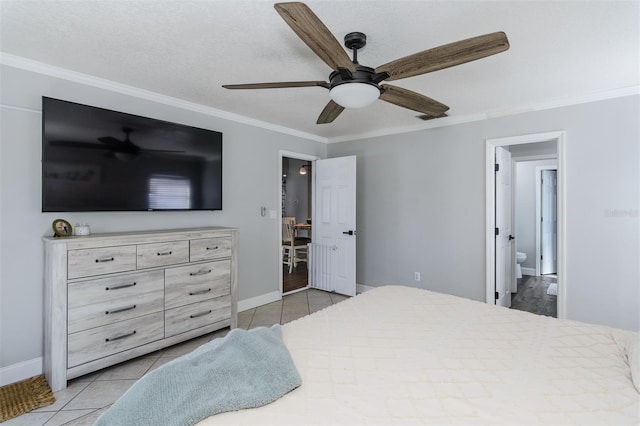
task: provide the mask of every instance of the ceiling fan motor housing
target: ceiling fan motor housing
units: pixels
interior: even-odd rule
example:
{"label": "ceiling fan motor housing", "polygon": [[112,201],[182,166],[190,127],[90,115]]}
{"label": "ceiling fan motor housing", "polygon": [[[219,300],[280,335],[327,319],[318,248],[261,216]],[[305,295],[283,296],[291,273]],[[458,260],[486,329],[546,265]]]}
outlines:
{"label": "ceiling fan motor housing", "polygon": [[332,72],[329,77],[330,83],[330,89],[341,84],[350,83],[363,83],[372,85],[380,89],[378,85],[374,80],[375,72],[373,68],[364,66],[359,64],[355,64],[356,68],[356,72],[352,72],[344,68]]}

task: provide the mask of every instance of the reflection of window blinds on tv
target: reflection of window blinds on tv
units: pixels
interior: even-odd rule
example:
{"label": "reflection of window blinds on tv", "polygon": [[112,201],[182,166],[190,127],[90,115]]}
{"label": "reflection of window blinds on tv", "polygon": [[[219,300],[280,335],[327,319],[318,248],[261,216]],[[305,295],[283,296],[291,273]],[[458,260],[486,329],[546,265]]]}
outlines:
{"label": "reflection of window blinds on tv", "polygon": [[150,209],[187,209],[191,208],[191,189],[189,180],[181,177],[163,176],[152,176],[149,180],[148,204]]}

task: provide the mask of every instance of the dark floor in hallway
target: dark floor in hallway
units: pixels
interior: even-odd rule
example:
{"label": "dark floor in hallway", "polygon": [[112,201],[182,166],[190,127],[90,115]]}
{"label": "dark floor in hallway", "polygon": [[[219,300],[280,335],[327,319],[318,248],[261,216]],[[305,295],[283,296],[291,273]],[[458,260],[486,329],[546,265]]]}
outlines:
{"label": "dark floor in hallway", "polygon": [[302,288],[307,287],[308,281],[308,271],[306,262],[301,262],[295,267],[293,269],[292,273],[289,273],[287,265],[283,265],[283,293],[285,293]]}
{"label": "dark floor in hallway", "polygon": [[511,295],[511,309],[513,309],[530,312],[535,314],[549,316],[557,318],[557,295],[547,295],[547,290],[550,284],[558,282],[556,276],[524,276],[518,280],[518,292]]}

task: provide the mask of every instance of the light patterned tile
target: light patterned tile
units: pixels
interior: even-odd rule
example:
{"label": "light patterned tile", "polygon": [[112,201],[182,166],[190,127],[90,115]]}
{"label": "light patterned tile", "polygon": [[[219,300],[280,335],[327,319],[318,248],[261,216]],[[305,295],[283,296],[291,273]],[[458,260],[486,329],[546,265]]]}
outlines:
{"label": "light patterned tile", "polygon": [[238,328],[247,329],[249,328],[252,319],[256,310],[255,308],[238,313]]}
{"label": "light patterned tile", "polygon": [[314,313],[326,308],[329,306],[331,306],[331,304],[327,305],[322,305],[310,304],[309,309],[309,313]]}
{"label": "light patterned tile", "polygon": [[169,362],[179,357],[160,357],[159,359],[155,361],[155,362],[147,372],[148,373]]}
{"label": "light patterned tile", "polygon": [[142,357],[127,361],[102,370],[102,374],[96,378],[97,381],[104,380],[136,379],[138,379],[143,376],[159,357],[160,356],[154,356],[152,357]]}
{"label": "light patterned tile", "polygon": [[76,382],[83,382],[88,383],[94,381],[102,372],[100,371],[96,371],[98,372],[89,373],[85,375],[75,378],[69,381],[68,382],[68,386],[69,385]]}
{"label": "light patterned tile", "polygon": [[250,328],[255,328],[259,326],[270,326],[275,324],[279,324],[281,319],[282,313],[282,301],[279,301],[258,307],[251,321]]}
{"label": "light patterned tile", "polygon": [[264,305],[257,307],[254,316],[260,314],[278,312],[282,310],[282,307],[283,301],[281,300],[274,302]]}
{"label": "light patterned tile", "polygon": [[349,298],[349,296],[342,295],[337,293],[330,293],[330,296],[333,304],[335,304],[345,300]]}
{"label": "light patterned tile", "polygon": [[2,423],[2,426],[41,426],[45,424],[49,419],[55,415],[55,412],[30,412],[6,421]]}
{"label": "light patterned tile", "polygon": [[308,301],[306,297],[300,298],[290,299],[288,298],[283,301],[283,313],[303,313],[308,314],[309,310],[309,305]]}
{"label": "light patterned tile", "polygon": [[107,411],[110,406],[109,406],[96,410],[91,410],[91,412],[85,415],[75,419],[65,424],[65,426],[93,426],[97,420],[103,412]]}
{"label": "light patterned tile", "polygon": [[276,324],[280,324],[281,314],[276,315],[278,316],[260,316],[262,317],[255,316],[250,326],[251,329],[263,326],[266,327],[270,327]]}
{"label": "light patterned tile", "polygon": [[104,407],[116,401],[136,380],[114,380],[112,381],[95,381],[91,383],[64,408],[68,410],[81,409],[96,409]]}
{"label": "light patterned tile", "polygon": [[288,323],[308,315],[308,312],[306,313],[295,312],[291,313],[285,313],[283,312],[282,318],[282,322],[280,323],[284,324]]}
{"label": "light patterned tile", "polygon": [[84,410],[76,410],[60,411],[55,414],[50,420],[46,422],[45,426],[57,426],[66,425],[67,423],[80,418],[86,415],[94,412],[96,410],[90,409]]}
{"label": "light patterned tile", "polygon": [[70,401],[89,385],[90,382],[86,381],[82,382],[74,381],[70,381],[67,388],[53,393],[56,400],[54,404],[32,411],[34,412],[55,412],[61,409]]}
{"label": "light patterned tile", "polygon": [[209,334],[201,337],[195,338],[172,346],[168,348],[163,349],[161,353],[161,357],[175,357],[179,356],[184,355],[191,352],[198,347],[208,342],[210,338]]}
{"label": "light patterned tile", "polygon": [[332,304],[330,293],[314,289],[311,289],[307,291],[308,300],[310,305],[312,304],[319,305],[323,305],[327,306]]}

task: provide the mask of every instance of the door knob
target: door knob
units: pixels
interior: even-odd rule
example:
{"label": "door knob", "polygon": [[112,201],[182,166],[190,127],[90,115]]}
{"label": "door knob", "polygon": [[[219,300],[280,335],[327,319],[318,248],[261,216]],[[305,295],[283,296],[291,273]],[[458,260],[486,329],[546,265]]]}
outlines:
{"label": "door knob", "polygon": [[508,239],[509,239],[510,242],[512,240],[516,238],[512,235],[509,235]]}
{"label": "door knob", "polygon": [[350,231],[343,231],[343,234],[348,235],[355,235],[356,232],[352,230],[348,230]]}

